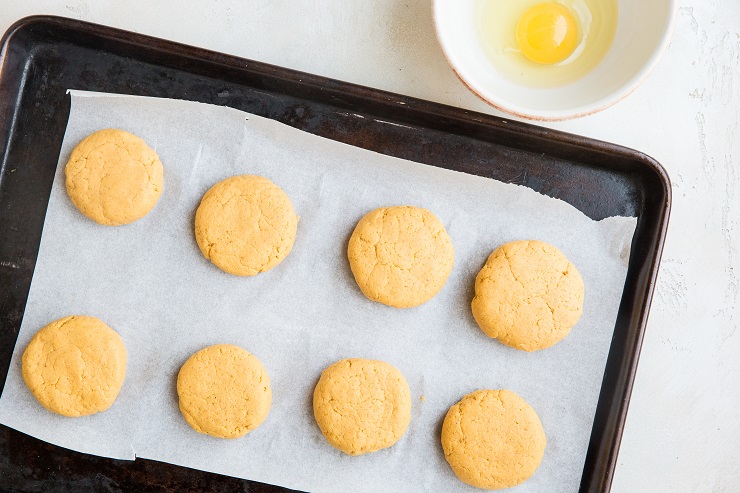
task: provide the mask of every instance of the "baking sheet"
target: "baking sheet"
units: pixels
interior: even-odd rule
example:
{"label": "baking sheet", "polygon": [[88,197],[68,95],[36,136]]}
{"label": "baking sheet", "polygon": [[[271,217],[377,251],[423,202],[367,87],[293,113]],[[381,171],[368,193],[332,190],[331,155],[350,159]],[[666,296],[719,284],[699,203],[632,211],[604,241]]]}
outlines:
{"label": "baking sheet", "polygon": [[[612,218],[594,222],[569,205],[522,187],[397,159],[317,137],[260,117],[231,109],[190,102],[128,96],[99,95],[75,91],[27,306],[0,405],[0,423],[55,444],[88,453],[123,459],[142,457],[309,491],[476,491],[458,482],[445,462],[439,443],[439,430],[447,408],[465,394],[479,388],[510,388],[526,399],[539,414],[549,440],[540,470],[516,491],[574,491],[578,488],[603,372],[623,286],[636,218]],[[584,315],[569,337],[550,349],[531,354],[513,350],[485,337],[475,324],[469,309],[475,275],[493,248],[506,241],[531,237],[555,244],[579,267],[587,287]],[[374,207],[409,203],[429,208],[443,221],[455,245],[456,265],[444,289],[433,300],[415,309],[398,310],[366,300],[354,282],[345,257],[346,243],[357,220]],[[107,412],[80,419],[61,418],[44,410],[27,391],[20,376],[20,355],[36,329],[57,318],[76,313],[98,316],[121,334],[129,352],[127,379],[116,403]],[[192,233],[193,215],[202,195],[214,182],[241,172],[267,176],[288,192],[301,219],[293,252],[276,269],[249,279],[228,276],[201,257]],[[380,358],[398,367],[408,379],[413,399],[412,421],[406,436],[390,449],[359,457],[348,457],[327,445],[312,417],[311,394],[322,369],[344,357]],[[157,150],[165,167],[165,192],[150,215],[126,227],[105,228],[77,213],[64,191],[63,167],[74,145],[88,134],[105,127],[119,127],[141,136]],[[193,432],[179,414],[174,382],[180,365],[196,350],[214,343],[235,343],[258,355],[271,376],[274,399],[270,415],[260,428],[238,440],[220,440]]]}

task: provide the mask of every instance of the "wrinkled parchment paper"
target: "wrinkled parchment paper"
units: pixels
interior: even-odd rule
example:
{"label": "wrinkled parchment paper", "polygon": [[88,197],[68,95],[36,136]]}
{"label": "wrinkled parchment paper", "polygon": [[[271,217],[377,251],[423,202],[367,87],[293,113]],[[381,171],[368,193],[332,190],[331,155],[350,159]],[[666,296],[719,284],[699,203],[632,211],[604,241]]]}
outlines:
{"label": "wrinkled parchment paper", "polygon": [[[91,454],[122,459],[147,458],[312,492],[476,491],[458,481],[444,459],[439,440],[440,427],[448,407],[476,388],[508,388],[520,394],[539,414],[549,440],[541,467],[517,492],[577,491],[608,351],[625,278],[627,258],[637,219],[617,217],[594,222],[566,203],[521,187],[390,157],[311,135],[267,119],[228,108],[185,101],[73,92],[71,112],[51,196],[29,298],[0,405],[0,423],[56,445]],[[584,276],[586,294],[583,318],[566,339],[549,349],[534,353],[516,351],[484,336],[469,312],[475,276],[494,247],[515,239],[540,239],[560,247]],[[355,284],[345,255],[347,240],[359,218],[377,206],[414,204],[432,210],[443,222],[455,244],[455,267],[445,287],[435,298],[418,308],[399,310],[366,300]],[[116,403],[106,412],[76,420],[46,412],[34,399],[21,379],[21,354],[33,334],[45,324],[72,313],[99,316],[122,336],[129,354],[126,381]],[[194,239],[193,218],[201,197],[212,184],[234,174],[259,174],[270,178],[289,195],[300,218],[294,250],[281,265],[256,277],[242,278],[225,274],[202,257]],[[398,367],[409,381],[413,402],[412,421],[406,434],[392,449],[350,458],[326,444],[312,416],[311,394],[323,368],[347,356],[382,359]],[[79,214],[66,195],[63,169],[73,147],[88,134],[106,127],[122,128],[142,137],[159,153],[165,169],[165,191],[150,215],[128,226],[103,227]],[[243,438],[228,441],[195,433],[179,414],[175,384],[178,369],[194,351],[215,343],[234,343],[257,355],[271,376],[274,400],[265,424]]]}

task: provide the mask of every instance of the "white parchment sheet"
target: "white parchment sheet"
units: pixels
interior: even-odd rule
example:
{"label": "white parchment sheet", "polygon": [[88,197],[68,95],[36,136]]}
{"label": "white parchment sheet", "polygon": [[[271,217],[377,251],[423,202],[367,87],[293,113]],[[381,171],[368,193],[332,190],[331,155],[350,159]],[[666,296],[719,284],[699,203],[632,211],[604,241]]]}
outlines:
{"label": "white parchment sheet", "polygon": [[[0,405],[0,423],[41,439],[77,451],[121,459],[147,458],[313,492],[478,491],[458,481],[444,459],[438,436],[447,409],[464,395],[479,388],[508,388],[518,393],[538,412],[548,439],[542,466],[517,492],[577,492],[608,351],[625,278],[627,258],[637,219],[617,217],[595,222],[567,204],[522,187],[389,157],[312,135],[267,119],[228,108],[183,101],[73,91],[71,111],[50,200],[31,289]],[[486,337],[475,324],[470,309],[475,275],[495,246],[516,239],[540,239],[560,247],[583,275],[586,289],[584,316],[568,337],[552,348],[530,354],[512,349]],[[400,310],[367,300],[357,288],[346,260],[346,243],[357,221],[369,210],[388,205],[416,205],[430,209],[442,220],[455,245],[455,266],[445,288],[429,302],[417,308]],[[54,415],[38,405],[21,378],[21,355],[32,335],[45,324],[72,313],[98,316],[122,336],[129,355],[125,385],[113,406],[102,414],[75,419]],[[193,237],[193,216],[202,196],[215,182],[236,174],[258,174],[270,178],[289,195],[300,218],[294,251],[275,269],[248,279],[225,274],[202,256]],[[328,445],[313,419],[311,393],[323,368],[347,356],[380,359],[397,366],[407,378],[412,392],[412,419],[407,434],[390,449],[358,457],[347,456]],[[129,226],[102,227],[77,212],[65,192],[63,169],[74,146],[89,133],[108,127],[122,128],[143,138],[158,152],[165,169],[164,195],[150,214]],[[179,413],[175,385],[178,369],[194,351],[215,343],[236,343],[258,356],[272,380],[273,404],[265,424],[236,441],[219,439],[192,431]]]}

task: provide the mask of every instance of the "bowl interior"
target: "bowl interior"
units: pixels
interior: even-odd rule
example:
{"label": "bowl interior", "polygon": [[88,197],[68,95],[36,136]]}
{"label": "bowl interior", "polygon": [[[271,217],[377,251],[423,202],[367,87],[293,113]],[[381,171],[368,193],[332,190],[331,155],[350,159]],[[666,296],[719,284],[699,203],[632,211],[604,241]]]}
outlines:
{"label": "bowl interior", "polygon": [[469,88],[495,107],[523,117],[546,120],[567,119],[591,113],[609,106],[630,93],[644,78],[667,46],[673,25],[676,0],[618,0],[618,28],[612,46],[602,61],[587,75],[569,84],[551,88],[526,87],[510,81],[499,73],[489,60],[479,39],[476,24],[478,0],[434,0],[434,14],[438,37],[446,58],[453,69]]}

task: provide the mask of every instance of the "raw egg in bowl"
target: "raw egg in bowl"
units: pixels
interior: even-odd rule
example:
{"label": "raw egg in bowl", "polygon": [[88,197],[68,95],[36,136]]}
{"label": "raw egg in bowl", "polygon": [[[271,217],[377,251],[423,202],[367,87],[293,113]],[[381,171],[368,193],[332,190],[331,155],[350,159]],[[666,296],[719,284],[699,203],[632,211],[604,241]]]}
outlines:
{"label": "raw egg in bowl", "polygon": [[447,61],[464,84],[482,99],[498,109],[526,118],[541,120],[561,120],[588,115],[612,105],[634,90],[647,75],[667,47],[675,19],[677,0],[434,0],[434,16],[438,37]]}

